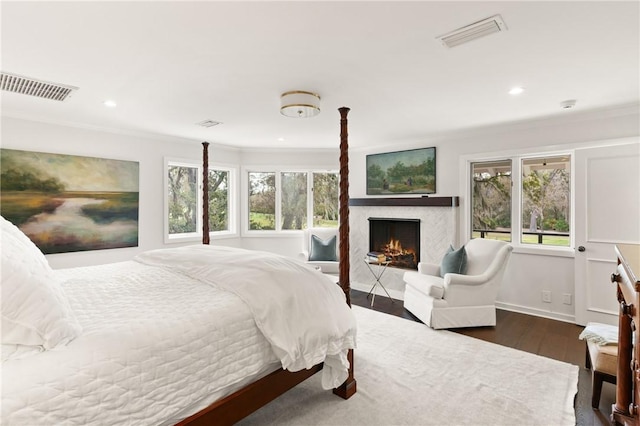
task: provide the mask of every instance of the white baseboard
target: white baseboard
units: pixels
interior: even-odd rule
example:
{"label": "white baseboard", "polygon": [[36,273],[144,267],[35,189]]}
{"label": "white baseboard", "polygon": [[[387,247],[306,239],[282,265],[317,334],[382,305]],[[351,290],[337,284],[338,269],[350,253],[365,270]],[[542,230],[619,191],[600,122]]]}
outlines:
{"label": "white baseboard", "polygon": [[518,305],[501,302],[496,302],[496,308],[513,312],[536,316],[560,321],[575,324],[575,315],[566,314],[542,310]]}

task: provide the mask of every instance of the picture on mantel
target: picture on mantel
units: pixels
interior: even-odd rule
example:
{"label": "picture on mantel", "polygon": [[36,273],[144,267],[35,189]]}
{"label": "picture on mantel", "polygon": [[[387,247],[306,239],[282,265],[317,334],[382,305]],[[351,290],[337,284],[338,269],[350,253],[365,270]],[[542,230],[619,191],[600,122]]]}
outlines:
{"label": "picture on mantel", "polygon": [[428,194],[432,194],[436,192],[436,147],[417,149],[366,155],[367,179],[366,195]]}

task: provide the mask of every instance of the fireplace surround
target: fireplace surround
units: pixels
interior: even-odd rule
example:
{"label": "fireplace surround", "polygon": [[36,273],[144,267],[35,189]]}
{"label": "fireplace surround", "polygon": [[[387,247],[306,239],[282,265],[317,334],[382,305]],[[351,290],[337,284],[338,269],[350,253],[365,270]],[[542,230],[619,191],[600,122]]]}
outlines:
{"label": "fireplace surround", "polygon": [[[459,216],[459,197],[437,197],[428,197],[386,198],[353,198],[349,199],[350,211],[349,215],[350,237],[350,256],[351,288],[367,292],[371,289],[372,283],[371,274],[366,264],[361,260],[366,258],[369,251],[369,223],[368,218],[389,218],[406,219],[419,218],[420,236],[420,248],[419,261],[434,263],[439,263],[450,244],[459,246],[458,236]],[[402,268],[388,268],[383,278],[384,285],[394,299],[402,299],[405,285],[402,277],[407,270]]]}

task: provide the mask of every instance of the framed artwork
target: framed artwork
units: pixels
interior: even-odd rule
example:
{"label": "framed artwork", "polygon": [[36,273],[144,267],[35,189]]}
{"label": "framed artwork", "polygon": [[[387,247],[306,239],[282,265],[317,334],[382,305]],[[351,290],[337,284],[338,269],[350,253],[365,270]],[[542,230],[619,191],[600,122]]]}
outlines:
{"label": "framed artwork", "polygon": [[432,194],[436,192],[436,147],[429,147],[409,150],[366,155],[366,195],[426,194]]}
{"label": "framed artwork", "polygon": [[139,184],[139,162],[5,149],[0,149],[0,194],[2,202],[0,208],[1,215],[16,225],[46,254],[138,246]]}

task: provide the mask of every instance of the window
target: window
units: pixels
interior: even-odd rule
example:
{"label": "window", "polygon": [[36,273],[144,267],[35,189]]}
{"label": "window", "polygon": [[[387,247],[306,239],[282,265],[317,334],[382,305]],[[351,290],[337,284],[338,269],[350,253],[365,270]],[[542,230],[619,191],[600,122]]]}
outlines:
{"label": "window", "polygon": [[275,181],[276,173],[250,172],[249,175],[249,230],[275,230],[276,183]]}
{"label": "window", "polygon": [[472,202],[472,235],[474,239],[478,237],[511,241],[511,190],[512,186],[511,179],[511,160],[477,163],[472,163],[472,190],[471,194]]}
{"label": "window", "polygon": [[[165,185],[167,197],[166,204],[166,233],[165,242],[180,240],[196,240],[201,238],[202,230],[203,193],[202,188],[202,166],[188,161],[165,160],[167,173]],[[233,190],[234,169],[230,168],[214,166],[209,169],[208,173],[209,209],[209,227],[211,236],[235,233],[234,219]]]}
{"label": "window", "polygon": [[[471,163],[471,238],[488,238],[514,242],[519,245],[531,247],[542,246],[569,247],[571,243],[571,184],[570,180],[571,160],[570,154],[559,155],[520,157]],[[516,173],[519,179],[512,179]]]}
{"label": "window", "polygon": [[282,187],[281,196],[281,229],[285,230],[294,229],[300,230],[307,227],[307,173],[301,172],[283,172],[281,175],[281,183]]}
{"label": "window", "polygon": [[334,172],[296,171],[248,171],[246,175],[248,179],[248,198],[247,207],[248,221],[247,230],[252,231],[277,231],[302,230],[311,227],[338,227],[338,174]]}
{"label": "window", "polygon": [[540,244],[558,246],[570,246],[570,175],[569,168],[570,156],[557,156],[555,157],[529,158],[522,160],[522,200],[521,211],[523,224],[520,239],[522,244]]}
{"label": "window", "polygon": [[312,223],[313,227],[338,227],[339,201],[339,177],[338,173],[330,172],[313,172],[313,216]]}
{"label": "window", "polygon": [[209,169],[208,176],[208,186],[209,204],[208,208],[209,218],[209,232],[230,231],[229,222],[230,201],[229,192],[229,170],[223,170]]}
{"label": "window", "polygon": [[191,167],[187,165],[173,164],[169,164],[168,169],[168,231],[169,235],[193,233],[198,232],[198,181],[199,171],[198,167]]}

